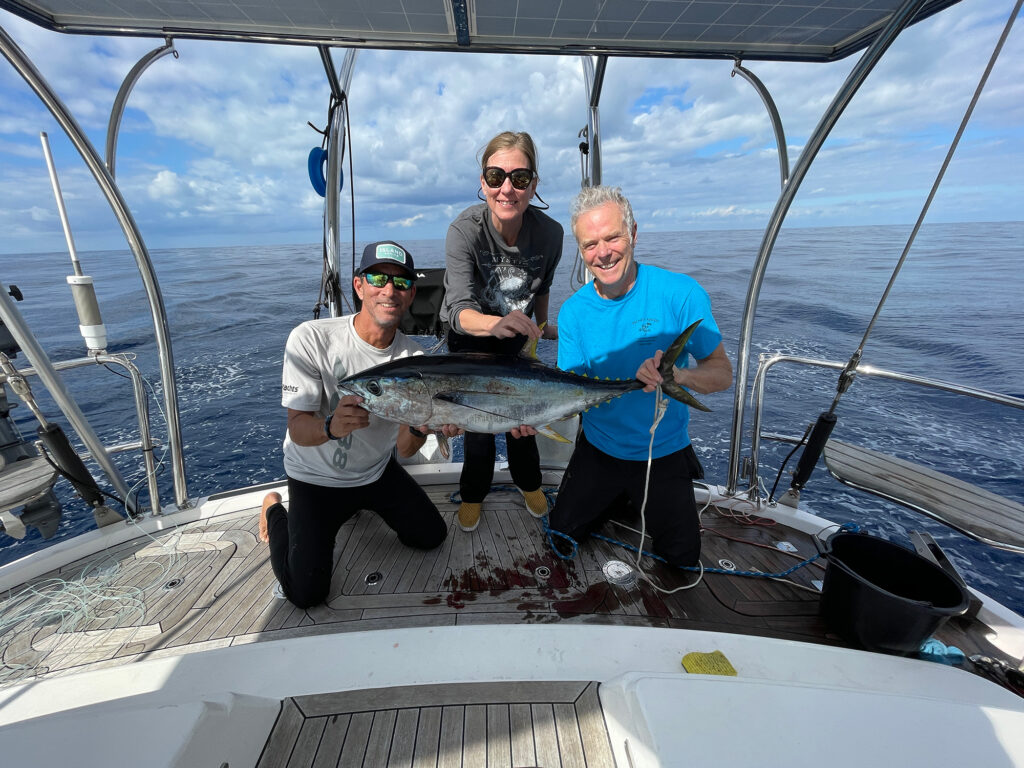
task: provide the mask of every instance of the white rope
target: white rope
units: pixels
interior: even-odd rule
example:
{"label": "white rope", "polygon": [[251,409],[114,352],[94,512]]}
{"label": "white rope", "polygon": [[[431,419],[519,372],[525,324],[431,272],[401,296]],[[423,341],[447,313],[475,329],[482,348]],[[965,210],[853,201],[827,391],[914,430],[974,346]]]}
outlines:
{"label": "white rope", "polygon": [[[643,568],[641,563],[642,557],[643,541],[647,537],[645,511],[648,498],[650,476],[653,463],[653,445],[656,430],[667,410],[668,402],[662,392],[662,387],[658,383],[655,390],[655,407],[653,421],[650,430],[650,438],[644,489],[644,496],[640,511],[641,525],[639,544],[637,548],[635,564],[640,577],[649,583],[654,589],[663,594],[669,595],[677,592],[694,588],[701,583],[704,573],[703,563],[699,560],[700,572],[695,581],[670,590],[666,589],[655,583]],[[698,521],[700,516],[710,503],[710,496],[708,503],[698,514]]]}

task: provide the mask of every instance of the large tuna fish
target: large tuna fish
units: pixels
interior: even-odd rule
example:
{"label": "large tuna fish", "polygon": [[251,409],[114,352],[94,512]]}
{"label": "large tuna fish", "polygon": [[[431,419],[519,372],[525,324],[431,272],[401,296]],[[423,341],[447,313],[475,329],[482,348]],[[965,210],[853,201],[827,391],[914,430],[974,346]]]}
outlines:
{"label": "large tuna fish", "polygon": [[[527,358],[479,353],[453,353],[406,357],[363,371],[339,381],[337,386],[342,392],[361,396],[366,410],[384,419],[415,426],[426,425],[435,430],[448,423],[476,433],[503,433],[521,425],[530,425],[549,437],[564,439],[546,426],[644,386],[639,380],[601,380],[562,371]],[[665,394],[700,410],[710,410],[672,380],[672,366],[700,321],[683,331],[663,355],[660,370]]]}

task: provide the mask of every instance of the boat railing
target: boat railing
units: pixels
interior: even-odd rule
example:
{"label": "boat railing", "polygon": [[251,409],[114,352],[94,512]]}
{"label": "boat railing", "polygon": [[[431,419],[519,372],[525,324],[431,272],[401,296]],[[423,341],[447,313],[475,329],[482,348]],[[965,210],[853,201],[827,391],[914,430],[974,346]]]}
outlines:
{"label": "boat railing", "polygon": [[[50,363],[51,368],[55,371],[62,371],[97,365],[103,366],[116,365],[127,371],[132,384],[139,430],[139,441],[112,446],[102,446],[108,454],[140,449],[142,454],[146,476],[147,488],[151,506],[151,513],[155,515],[162,514],[157,479],[157,469],[153,451],[157,445],[151,435],[149,407],[144,378],[132,360],[133,356],[125,354],[97,354],[85,357]],[[40,375],[34,367],[17,368],[18,375],[24,377]],[[11,377],[0,371],[0,384],[7,384]],[[90,454],[83,454],[83,459],[90,458]],[[130,503],[130,499],[125,499],[126,505]]]}
{"label": "boat railing", "polygon": [[[843,371],[849,363],[783,354],[761,354],[751,393],[752,403],[752,435],[748,477],[750,494],[757,494],[759,485],[758,460],[761,439],[764,435],[762,428],[766,381],[770,370],[780,363],[788,363]],[[889,370],[860,363],[852,373],[856,376],[878,377],[916,386],[944,391],[1018,409],[1024,410],[1024,398],[1015,397],[961,384]]]}

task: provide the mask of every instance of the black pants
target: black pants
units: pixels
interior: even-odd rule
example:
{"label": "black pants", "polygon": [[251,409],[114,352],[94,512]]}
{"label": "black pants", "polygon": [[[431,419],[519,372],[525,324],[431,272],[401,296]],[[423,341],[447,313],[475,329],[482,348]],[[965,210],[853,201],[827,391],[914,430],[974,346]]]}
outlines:
{"label": "black pants", "polygon": [[424,491],[395,459],[391,458],[380,478],[369,485],[340,488],[319,486],[288,478],[289,506],[287,514],[282,504],[275,504],[268,510],[267,517],[271,565],[286,597],[299,608],[307,608],[325,601],[329,593],[334,564],[333,553],[336,537],[341,525],[362,509],[375,511],[408,547],[426,550],[440,546],[447,534],[447,525]]}
{"label": "black pants", "polygon": [[[638,512],[643,504],[647,462],[618,459],[597,449],[580,433],[549,518],[551,528],[581,541],[617,512],[626,508],[627,503]],[[646,528],[653,540],[653,551],[675,566],[692,566],[698,562],[700,553],[700,533],[692,480],[703,476],[703,471],[691,445],[683,449],[653,461],[645,511]]]}
{"label": "black pants", "polygon": [[[464,434],[464,462],[460,480],[460,495],[463,502],[483,502],[492,484],[496,452],[494,434],[468,433]],[[531,435],[517,438],[506,432],[505,437],[510,472],[515,485],[525,491],[537,490],[541,485],[542,479],[539,455],[535,437]],[[508,339],[499,339],[492,337],[476,337],[456,332],[449,328],[446,333],[449,352],[461,352],[474,351],[514,355],[518,353],[526,342],[526,337],[518,336]]]}

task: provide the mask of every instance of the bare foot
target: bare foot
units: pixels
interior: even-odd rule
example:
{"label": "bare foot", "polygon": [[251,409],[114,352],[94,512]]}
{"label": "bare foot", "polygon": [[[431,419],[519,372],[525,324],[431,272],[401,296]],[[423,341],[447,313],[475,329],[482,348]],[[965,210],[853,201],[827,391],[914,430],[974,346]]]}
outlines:
{"label": "bare foot", "polygon": [[263,499],[259,523],[259,539],[264,542],[269,542],[269,537],[267,525],[267,512],[270,507],[277,503],[281,503],[282,499],[280,494],[276,492],[270,492]]}

